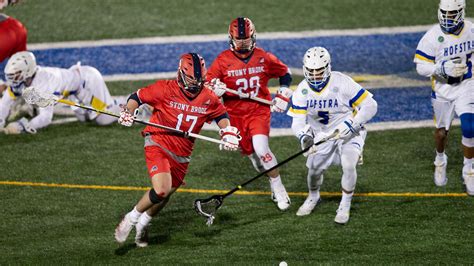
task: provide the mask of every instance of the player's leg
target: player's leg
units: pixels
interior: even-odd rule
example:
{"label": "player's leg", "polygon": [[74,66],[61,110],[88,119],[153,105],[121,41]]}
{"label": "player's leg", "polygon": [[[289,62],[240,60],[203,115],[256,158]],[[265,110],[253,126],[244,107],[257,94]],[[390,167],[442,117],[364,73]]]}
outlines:
{"label": "player's leg", "polygon": [[[157,215],[167,204],[171,196],[177,189],[177,187],[172,187],[170,183],[172,183],[171,176],[168,172],[166,178],[162,178],[165,176],[156,176],[156,178],[152,178],[153,188],[155,194],[158,190],[157,196],[158,195],[157,199],[154,200],[153,204],[144,211],[143,211],[135,225],[136,234],[135,235],[135,242],[138,247],[144,247],[148,246],[148,229],[150,226],[151,219]],[[142,199],[146,208],[148,201],[152,198],[150,197],[152,190],[148,191],[149,196],[148,200],[145,195]]]}
{"label": "player's leg", "polygon": [[[119,103],[112,98],[104,80],[102,76],[98,70],[92,67],[88,66],[80,66],[79,69],[81,77],[84,81],[83,86],[79,92],[78,91],[77,97],[84,103],[96,109],[101,110],[105,110],[110,111],[116,113],[120,112],[120,108]],[[108,125],[113,123],[117,121],[115,117],[103,114],[92,113],[88,113],[88,120],[94,120],[99,125]]]}
{"label": "player's leg", "polygon": [[436,145],[436,155],[434,163],[435,167],[434,176],[434,183],[438,186],[442,186],[446,185],[447,181],[446,170],[448,161],[448,157],[445,153],[445,149],[448,137],[448,134],[451,122],[454,116],[454,103],[437,99],[432,99],[432,104],[434,113],[434,117],[436,128],[434,137]]}
{"label": "player's leg", "polygon": [[[164,199],[158,203],[155,204],[142,213],[135,227],[136,231],[135,242],[138,247],[144,247],[148,246],[148,230],[152,217],[156,216],[166,205],[169,201],[170,197],[182,184],[188,168],[189,163],[179,163],[174,160],[170,158],[169,161],[171,183],[166,183],[164,187],[162,182],[160,185],[155,183],[160,182],[159,177],[155,180],[157,181],[152,180],[155,191],[159,191],[161,190],[164,194]],[[170,179],[163,179],[163,181],[170,181]],[[166,196],[166,191],[169,191],[167,195]]]}
{"label": "player's leg", "polygon": [[115,233],[115,238],[117,242],[121,243],[125,242],[133,227],[137,224],[138,220],[142,214],[154,205],[162,202],[170,195],[172,184],[172,180],[169,160],[166,154],[157,146],[147,146],[145,149],[145,154],[149,175],[151,178],[152,188],[146,192],[130,212],[126,214],[120,223],[116,228]]}
{"label": "player's leg", "polygon": [[334,159],[337,146],[334,142],[328,142],[320,145],[317,152],[309,155],[306,163],[306,167],[308,168],[307,182],[308,188],[308,196],[303,204],[301,205],[296,214],[298,216],[302,216],[309,215],[320,201],[320,187],[323,182],[323,174],[326,169],[330,166]]}
{"label": "player's leg", "polygon": [[[269,169],[273,167],[278,164],[277,160],[272,152],[269,147],[268,140],[268,135],[258,134],[253,136],[252,137],[252,142],[255,153],[260,159],[262,165],[264,169]],[[284,186],[281,180],[278,168],[273,170],[268,173],[271,189],[278,206],[279,210],[284,210],[288,209],[291,203],[290,199]]]}
{"label": "player's leg", "polygon": [[346,224],[349,220],[351,204],[356,184],[357,178],[357,173],[356,168],[357,164],[364,142],[359,135],[358,137],[355,137],[347,143],[342,146],[341,151],[341,163],[343,174],[341,180],[342,193],[342,197],[338,208],[336,216],[334,222],[341,224]]}
{"label": "player's leg", "polygon": [[459,116],[461,121],[462,141],[464,158],[463,163],[462,175],[463,179],[466,189],[467,194],[474,197],[474,106],[472,105],[474,101],[474,95],[472,92],[472,86],[474,86],[474,82],[469,82],[468,84],[464,85],[462,89],[465,90],[465,93],[461,93],[462,97],[459,97],[455,102],[456,108],[455,106],[456,112]]}

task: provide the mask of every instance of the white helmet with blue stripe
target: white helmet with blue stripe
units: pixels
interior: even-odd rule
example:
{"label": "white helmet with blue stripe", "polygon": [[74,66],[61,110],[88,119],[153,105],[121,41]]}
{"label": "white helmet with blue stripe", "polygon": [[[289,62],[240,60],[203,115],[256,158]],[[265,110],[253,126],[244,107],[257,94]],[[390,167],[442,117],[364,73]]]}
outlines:
{"label": "white helmet with blue stripe", "polygon": [[440,25],[441,29],[445,32],[450,33],[454,33],[462,27],[464,19],[465,13],[465,0],[440,0],[438,12],[438,18]]}
{"label": "white helmet with blue stripe", "polygon": [[306,51],[303,60],[303,71],[305,79],[310,86],[312,88],[318,91],[326,85],[329,80],[331,73],[331,58],[329,52],[323,47],[312,47]]}
{"label": "white helmet with blue stripe", "polygon": [[22,51],[14,54],[8,61],[5,67],[4,71],[7,83],[15,93],[21,93],[21,90],[25,87],[25,83],[28,79],[33,77],[37,70],[36,60],[34,54],[30,52],[26,51]]}

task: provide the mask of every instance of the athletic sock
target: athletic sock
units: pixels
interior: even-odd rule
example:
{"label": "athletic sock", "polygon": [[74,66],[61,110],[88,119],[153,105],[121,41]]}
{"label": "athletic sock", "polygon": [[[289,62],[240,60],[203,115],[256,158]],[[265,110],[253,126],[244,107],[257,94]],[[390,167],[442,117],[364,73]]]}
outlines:
{"label": "athletic sock", "polygon": [[281,186],[283,185],[281,179],[280,175],[277,175],[279,176],[273,178],[271,177],[269,178],[271,183],[272,183],[273,186]]}
{"label": "athletic sock", "polygon": [[320,197],[320,193],[319,189],[315,190],[309,190],[309,196],[314,199],[318,198]]}
{"label": "athletic sock", "polygon": [[130,213],[129,211],[130,218],[133,223],[136,223],[141,215],[143,214],[137,210],[136,205],[133,210]]}
{"label": "athletic sock", "polygon": [[464,165],[468,165],[473,163],[474,162],[474,158],[469,158],[471,159],[464,157]]}
{"label": "athletic sock", "polygon": [[443,152],[440,153],[436,151],[436,161],[444,162],[445,160],[445,153]]}
{"label": "athletic sock", "polygon": [[147,214],[149,213],[145,212],[139,217],[139,219],[137,225],[137,227],[143,228],[147,226],[150,222],[152,218],[153,217]]}
{"label": "athletic sock", "polygon": [[350,206],[351,204],[352,199],[354,192],[349,193],[345,193],[347,192],[342,191],[342,196],[341,203],[343,203],[347,206]]}

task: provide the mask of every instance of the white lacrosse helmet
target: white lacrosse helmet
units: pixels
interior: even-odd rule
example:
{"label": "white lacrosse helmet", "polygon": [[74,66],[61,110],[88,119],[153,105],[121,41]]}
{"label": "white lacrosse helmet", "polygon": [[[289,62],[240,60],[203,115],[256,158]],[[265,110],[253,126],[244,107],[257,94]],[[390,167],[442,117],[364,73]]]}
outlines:
{"label": "white lacrosse helmet", "polygon": [[14,54],[8,61],[5,67],[4,71],[7,84],[11,87],[14,92],[20,92],[25,86],[25,81],[29,78],[33,77],[36,72],[37,68],[36,61],[35,57],[33,53],[27,51],[23,51]]}
{"label": "white lacrosse helmet", "polygon": [[319,90],[326,85],[330,77],[331,73],[331,60],[329,52],[325,48],[321,47],[314,47],[307,50],[304,56],[303,61],[303,71],[305,79],[308,83],[313,89]]}
{"label": "white lacrosse helmet", "polygon": [[463,24],[465,13],[465,0],[440,0],[438,12],[438,19],[442,30],[448,33],[453,33],[457,31]]}

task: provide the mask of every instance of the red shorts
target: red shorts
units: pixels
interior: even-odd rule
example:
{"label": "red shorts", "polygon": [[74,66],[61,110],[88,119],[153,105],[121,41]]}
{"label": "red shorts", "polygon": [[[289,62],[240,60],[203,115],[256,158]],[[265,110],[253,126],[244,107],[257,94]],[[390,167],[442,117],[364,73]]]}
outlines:
{"label": "red shorts", "polygon": [[270,130],[270,113],[267,114],[251,116],[237,117],[230,116],[231,125],[236,127],[239,129],[242,139],[239,144],[242,149],[242,154],[247,155],[251,155],[254,151],[252,140],[252,136],[260,134],[264,135],[269,136]]}
{"label": "red shorts", "polygon": [[179,163],[172,158],[168,153],[161,148],[157,146],[146,146],[145,149],[145,157],[149,175],[151,179],[155,174],[162,173],[171,173],[172,179],[172,187],[177,188],[184,184],[184,178],[186,174],[189,163]]}
{"label": "red shorts", "polygon": [[0,58],[0,62],[18,52],[26,50],[27,36],[27,30],[19,21],[10,17],[0,23],[0,41]]}

